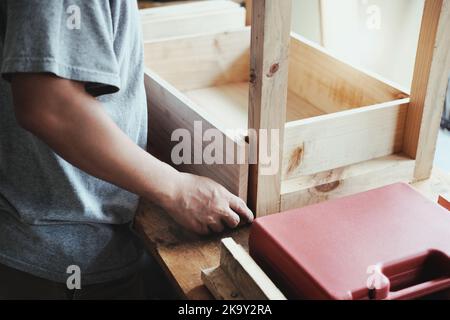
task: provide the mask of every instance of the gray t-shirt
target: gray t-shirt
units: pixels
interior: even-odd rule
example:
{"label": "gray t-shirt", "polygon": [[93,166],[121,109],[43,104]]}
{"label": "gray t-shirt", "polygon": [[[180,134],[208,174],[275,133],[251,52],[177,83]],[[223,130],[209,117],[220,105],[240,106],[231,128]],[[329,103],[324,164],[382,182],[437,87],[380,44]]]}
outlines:
{"label": "gray t-shirt", "polygon": [[65,282],[68,276],[66,267],[77,264],[81,270],[83,285],[116,279],[134,271],[142,254],[140,242],[130,228],[139,197],[113,185],[90,176],[71,165],[54,153],[45,143],[18,126],[14,114],[9,80],[12,73],[31,72],[51,73],[60,77],[84,82],[87,91],[102,103],[107,113],[127,135],[141,147],[145,147],[147,132],[147,113],[143,74],[143,50],[136,0],[1,0],[0,5],[0,159],[0,263],[54,281]]}

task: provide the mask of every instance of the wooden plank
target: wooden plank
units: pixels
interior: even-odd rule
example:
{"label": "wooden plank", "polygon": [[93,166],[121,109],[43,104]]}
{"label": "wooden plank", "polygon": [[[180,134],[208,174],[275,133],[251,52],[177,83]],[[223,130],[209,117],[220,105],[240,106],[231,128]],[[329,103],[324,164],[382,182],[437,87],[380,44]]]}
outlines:
{"label": "wooden plank", "polygon": [[205,237],[200,237],[187,231],[181,227],[167,214],[162,209],[155,205],[141,200],[135,220],[135,227],[137,231],[142,237],[150,253],[155,256],[180,296],[180,298],[196,300],[212,299],[213,298],[208,290],[204,285],[201,279],[201,270],[216,267],[220,262],[220,242],[222,237],[231,237],[239,244],[243,246],[247,250],[248,243],[249,228],[247,227],[230,232],[226,232],[221,235]]}
{"label": "wooden plank", "polygon": [[245,300],[241,293],[221,267],[209,268],[211,269],[202,270],[201,277],[203,282],[208,289],[216,300]]}
{"label": "wooden plank", "polygon": [[[218,1],[229,4],[228,8],[215,8],[205,9],[198,5],[199,9],[191,10],[191,12],[181,13],[178,6],[173,6],[147,10],[150,11],[158,11],[158,13],[151,13],[141,14],[141,21],[143,37],[144,41],[152,41],[189,35],[211,33],[215,33],[241,28],[245,26],[246,13],[244,8],[240,7],[236,4],[229,1]],[[209,4],[206,8],[212,7]],[[204,28],[206,24],[209,28]],[[189,5],[182,5],[183,7]]]}
{"label": "wooden plank", "polygon": [[198,1],[183,0],[175,1],[163,2],[148,0],[138,0],[138,6],[140,10],[146,10],[156,8],[161,8],[169,6],[179,5],[182,4],[200,2]]}
{"label": "wooden plank", "polygon": [[285,300],[286,298],[244,249],[243,247],[235,243],[235,241],[231,238],[226,238],[221,241],[221,246],[220,267],[245,299],[250,300]]}
{"label": "wooden plank", "polygon": [[399,89],[397,85],[373,73],[351,64],[345,62],[335,57],[325,49],[297,34],[293,33],[291,42],[289,78],[289,90],[294,92],[325,113],[330,113],[388,102],[409,97],[405,90]]}
{"label": "wooden plank", "polygon": [[[242,82],[240,83],[232,83],[224,85],[193,90],[185,91],[186,96],[197,104],[203,115],[207,115],[207,119],[214,119],[214,121],[223,123],[223,127],[233,129],[233,128],[246,130],[248,125],[248,98],[249,86],[248,82]],[[316,117],[325,113],[316,108],[294,93],[289,90],[287,101],[287,113],[286,117],[287,121],[295,121],[301,119]]]}
{"label": "wooden plank", "polygon": [[191,36],[146,43],[144,46],[146,67],[150,69],[179,90],[193,90],[213,86],[217,86],[235,82],[248,82],[250,31],[249,27],[239,30],[215,34],[196,36]]}
{"label": "wooden plank", "polygon": [[227,0],[216,0],[214,1],[174,1],[168,2],[173,5],[158,5],[154,7],[143,8],[139,11],[140,13],[141,21],[144,22],[151,20],[158,19],[168,19],[180,16],[192,14],[207,13],[213,11],[219,11],[224,10],[235,9],[240,7],[240,5],[231,1]]}
{"label": "wooden plank", "polygon": [[311,118],[286,124],[285,132],[283,164],[283,180],[293,179],[297,177],[326,171],[397,153],[402,150],[404,128],[407,109],[409,99],[404,99],[389,103],[363,108],[353,109],[348,111]]}
{"label": "wooden plank", "polygon": [[303,176],[283,182],[282,186],[281,203],[281,211],[302,207],[332,199],[341,197],[399,182],[408,182],[412,181],[415,161],[400,155],[393,155],[372,160],[311,175]]}
{"label": "wooden plank", "polygon": [[[135,221],[135,228],[143,238],[148,249],[155,257],[172,282],[175,289],[180,293],[180,297],[196,300],[214,299],[203,283],[201,277],[201,270],[217,266],[220,262],[220,241],[222,237],[230,236],[247,250],[247,244],[249,232],[249,227],[216,237],[200,238],[185,231],[174,222],[163,210],[152,204],[142,201],[138,210]],[[412,184],[415,188],[433,201],[437,199],[440,194],[450,193],[450,175],[440,170],[435,168],[431,179]]]}
{"label": "wooden plank", "polygon": [[[145,83],[149,113],[149,151],[161,160],[173,165],[179,170],[211,178],[225,187],[231,192],[245,200],[247,199],[248,164],[239,162],[238,151],[244,149],[244,153],[248,150],[243,137],[229,136],[225,134],[226,130],[222,128],[219,129],[197,112],[195,106],[173,87],[155,74],[148,71],[145,77]],[[173,132],[180,128],[188,130],[191,140],[191,151],[194,151],[194,142],[202,147],[202,152],[209,142],[195,141],[195,121],[202,124],[200,140],[207,129],[217,129],[224,133],[222,137],[223,143],[223,164],[197,164],[194,157],[190,157],[191,164],[186,163],[176,166],[172,161],[171,155],[174,147],[179,142],[171,140]],[[226,149],[229,144],[234,148],[232,154]],[[203,159],[202,153],[199,158]]]}
{"label": "wooden plank", "polygon": [[432,169],[440,120],[442,113],[450,68],[450,0],[426,0],[417,54],[411,94],[411,101],[407,117],[404,142],[404,153],[411,157],[416,159],[415,179],[420,180],[428,178]]}
{"label": "wooden plank", "polygon": [[246,25],[251,25],[252,23],[252,4],[253,0],[245,0],[246,16]]}
{"label": "wooden plank", "polygon": [[[249,128],[258,130],[263,129],[269,131],[268,137],[271,129],[279,130],[279,164],[282,164],[282,154],[284,127],[286,116],[286,106],[288,86],[288,73],[289,63],[288,59],[290,38],[291,20],[291,0],[261,0],[253,3],[252,10],[252,24],[250,76],[249,113]],[[251,208],[257,215],[262,216],[279,211],[280,206],[281,170],[273,175],[263,175],[260,153],[262,149],[262,143],[268,143],[259,139],[259,130],[258,133],[258,146],[256,151],[258,164],[251,166],[249,181],[249,204]]]}

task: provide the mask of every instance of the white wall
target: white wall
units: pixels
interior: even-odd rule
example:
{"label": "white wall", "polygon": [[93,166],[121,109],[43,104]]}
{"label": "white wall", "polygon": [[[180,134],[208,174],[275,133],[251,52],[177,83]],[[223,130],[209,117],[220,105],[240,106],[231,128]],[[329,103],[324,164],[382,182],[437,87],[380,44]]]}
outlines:
{"label": "white wall", "polygon": [[292,9],[292,29],[296,32],[317,43],[321,44],[321,30],[320,7],[320,0],[293,0]]}
{"label": "white wall", "polygon": [[414,66],[424,0],[293,0],[293,30],[320,44],[321,34],[324,46],[338,56],[350,62],[361,66],[379,74],[386,78],[399,84],[407,89],[410,88]]}

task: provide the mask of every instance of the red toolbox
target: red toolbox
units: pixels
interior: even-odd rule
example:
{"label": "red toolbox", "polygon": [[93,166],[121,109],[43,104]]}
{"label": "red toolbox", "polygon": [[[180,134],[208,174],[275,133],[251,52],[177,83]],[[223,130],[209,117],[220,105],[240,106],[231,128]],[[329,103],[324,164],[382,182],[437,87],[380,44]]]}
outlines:
{"label": "red toolbox", "polygon": [[351,196],[271,216],[256,219],[252,227],[249,242],[250,254],[287,296],[292,299],[331,299],[342,300],[387,299],[391,300],[424,298],[439,292],[444,296],[450,291],[450,215],[448,211],[424,197],[407,184],[396,184],[390,186]]}

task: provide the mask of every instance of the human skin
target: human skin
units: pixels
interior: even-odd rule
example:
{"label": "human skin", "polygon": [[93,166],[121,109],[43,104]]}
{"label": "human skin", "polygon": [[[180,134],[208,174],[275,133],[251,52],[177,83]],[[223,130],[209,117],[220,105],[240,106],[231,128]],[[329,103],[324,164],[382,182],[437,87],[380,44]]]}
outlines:
{"label": "human skin", "polygon": [[167,164],[160,161],[136,145],[114,122],[105,111],[102,104],[86,92],[84,83],[60,78],[50,74],[21,73],[13,76],[11,85],[13,94],[15,115],[19,125],[42,140],[61,157],[76,167],[91,175],[134,193],[163,207],[180,225],[193,232],[204,235],[213,232],[222,232],[225,227],[235,228],[241,223],[252,222],[253,214],[248,208],[243,200],[232,194],[222,186],[210,179],[180,172]]}

